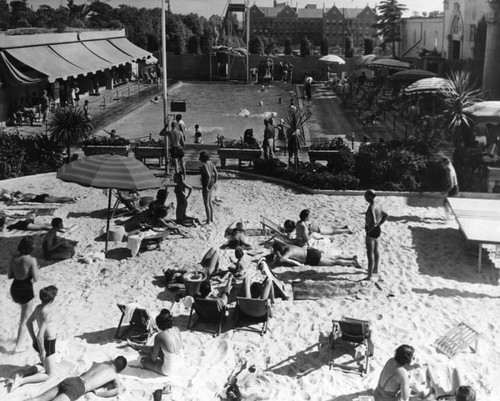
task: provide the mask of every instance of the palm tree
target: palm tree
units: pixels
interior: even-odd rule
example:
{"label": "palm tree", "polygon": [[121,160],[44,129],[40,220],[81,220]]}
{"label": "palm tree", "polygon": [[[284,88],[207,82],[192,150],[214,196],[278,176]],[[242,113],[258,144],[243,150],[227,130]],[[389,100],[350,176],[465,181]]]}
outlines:
{"label": "palm tree", "polygon": [[287,115],[284,119],[284,123],[288,140],[289,158],[288,164],[290,167],[291,161],[291,157],[293,153],[294,158],[294,162],[295,168],[297,171],[299,159],[298,153],[301,149],[303,144],[305,144],[305,138],[303,133],[302,128],[307,121],[310,117],[310,115],[302,114],[297,111],[290,110]]}
{"label": "palm tree", "polygon": [[440,93],[443,97],[444,103],[444,110],[441,117],[444,128],[444,132],[445,138],[453,141],[455,147],[468,147],[471,139],[471,134],[472,118],[470,114],[464,112],[464,109],[482,100],[483,93],[476,81],[472,79],[470,72],[459,71],[461,72],[453,72],[448,76],[448,80],[444,88],[440,89]]}
{"label": "palm tree", "polygon": [[58,108],[51,116],[48,123],[48,130],[51,134],[51,138],[55,143],[60,144],[66,147],[67,157],[67,162],[71,161],[71,146],[76,143],[88,137],[93,130],[93,127],[84,112],[83,108],[77,107]]}

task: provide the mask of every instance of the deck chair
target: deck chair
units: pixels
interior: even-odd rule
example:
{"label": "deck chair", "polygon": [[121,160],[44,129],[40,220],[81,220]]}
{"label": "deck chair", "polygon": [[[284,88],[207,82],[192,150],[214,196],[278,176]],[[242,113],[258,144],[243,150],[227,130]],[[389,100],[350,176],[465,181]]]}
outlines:
{"label": "deck chair", "polygon": [[477,350],[477,344],[479,336],[479,333],[463,322],[462,322],[449,331],[441,338],[436,343],[436,349],[451,358],[459,353],[464,352],[472,348],[474,352]]}
{"label": "deck chair", "polygon": [[[201,331],[211,333],[216,337],[221,334],[223,322],[225,318],[227,307],[225,306],[221,309],[219,309],[219,305],[217,299],[209,298],[205,299],[201,298],[196,298],[192,305],[187,326],[189,330],[193,330],[194,326],[201,321],[207,323],[216,325],[216,330],[205,329],[199,330]],[[196,312],[197,319],[192,325],[193,312]]]}
{"label": "deck chair", "polygon": [[[128,197],[120,191],[111,191],[116,198],[111,217],[113,218],[123,216],[130,214],[137,214],[141,212],[147,208],[147,206],[139,207],[138,204],[139,198],[133,197]],[[121,204],[124,206],[126,210],[117,214]]]}
{"label": "deck chair", "polygon": [[262,228],[262,235],[269,235],[271,230],[275,235],[286,236],[287,234],[284,229],[279,225],[273,222],[264,216],[261,215],[260,217]]}
{"label": "deck chair", "polygon": [[118,338],[123,339],[127,333],[133,330],[135,333],[135,335],[129,336],[135,339],[139,339],[148,336],[152,331],[151,325],[152,321],[151,317],[147,310],[137,307],[136,307],[131,316],[127,327],[120,333],[121,328],[124,323],[124,319],[126,314],[126,310],[127,306],[122,304],[116,304],[121,313],[121,317],[114,337]]}
{"label": "deck chair", "polygon": [[[369,359],[373,354],[373,345],[371,339],[370,323],[367,321],[348,318],[343,317],[343,320],[333,320],[333,325],[332,332],[330,336],[330,348],[332,351],[332,357],[329,364],[331,369],[337,367],[348,370],[358,370],[362,376],[368,371],[369,363]],[[354,344],[355,351],[354,362],[359,362],[359,367],[355,367],[347,366],[347,364],[339,364],[335,363],[333,351],[337,344],[343,342]],[[364,350],[362,358],[356,356],[358,353],[356,348],[362,345],[364,346]]]}
{"label": "deck chair", "polygon": [[[236,308],[234,326],[235,331],[243,330],[259,332],[261,336],[267,332],[268,321],[272,314],[269,299],[258,299],[242,297],[236,297]],[[241,327],[241,322],[253,324],[254,323],[262,323],[262,328],[260,329],[253,328],[245,324],[244,328]]]}
{"label": "deck chair", "polygon": [[142,252],[150,250],[157,249],[162,252],[162,248],[161,246],[163,242],[164,241],[171,235],[169,230],[165,230],[164,232],[161,232],[154,236],[147,237],[142,239],[140,246],[139,252]]}

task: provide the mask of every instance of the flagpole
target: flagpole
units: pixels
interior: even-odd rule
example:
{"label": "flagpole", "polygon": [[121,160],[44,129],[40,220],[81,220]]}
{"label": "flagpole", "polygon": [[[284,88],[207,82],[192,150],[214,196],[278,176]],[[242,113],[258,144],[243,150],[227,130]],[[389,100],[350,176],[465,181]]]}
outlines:
{"label": "flagpole", "polygon": [[168,135],[167,137],[168,123],[167,119],[168,117],[167,86],[167,68],[166,45],[166,10],[165,5],[167,0],[161,0],[162,2],[161,27],[162,43],[162,82],[163,86],[162,90],[163,108],[163,122],[164,126],[163,131],[165,135],[164,137],[165,143],[165,175],[169,174],[168,149]]}

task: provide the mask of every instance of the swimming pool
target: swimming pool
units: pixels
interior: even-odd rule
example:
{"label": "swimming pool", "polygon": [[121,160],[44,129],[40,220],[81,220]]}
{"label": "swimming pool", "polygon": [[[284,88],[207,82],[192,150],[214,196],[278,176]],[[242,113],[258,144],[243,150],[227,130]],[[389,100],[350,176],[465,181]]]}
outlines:
{"label": "swimming pool", "polygon": [[[282,117],[286,116],[290,99],[293,95],[293,85],[288,83],[284,84],[278,83],[272,86],[249,85],[237,83],[184,82],[168,92],[169,110],[171,101],[186,101],[186,112],[181,113],[187,128],[187,143],[194,143],[195,124],[199,124],[204,144],[215,143],[218,134],[231,139],[239,139],[247,128],[253,128],[255,138],[261,140],[264,129],[263,119],[268,117],[273,113],[277,113],[277,121]],[[157,103],[151,101],[106,127],[108,131],[115,129],[119,136],[129,139],[146,137],[151,133],[156,140],[163,126],[163,106],[161,98]],[[95,133],[101,135],[105,135],[102,130]]]}

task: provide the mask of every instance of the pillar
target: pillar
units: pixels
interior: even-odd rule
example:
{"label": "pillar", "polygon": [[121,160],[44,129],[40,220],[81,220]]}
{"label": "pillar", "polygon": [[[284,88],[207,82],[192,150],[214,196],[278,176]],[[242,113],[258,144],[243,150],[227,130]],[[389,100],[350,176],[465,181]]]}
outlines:
{"label": "pillar", "polygon": [[491,10],[486,16],[487,25],[487,32],[484,64],[483,77],[483,89],[489,100],[500,100],[500,75],[498,72],[498,56],[500,53],[500,0],[487,0]]}

